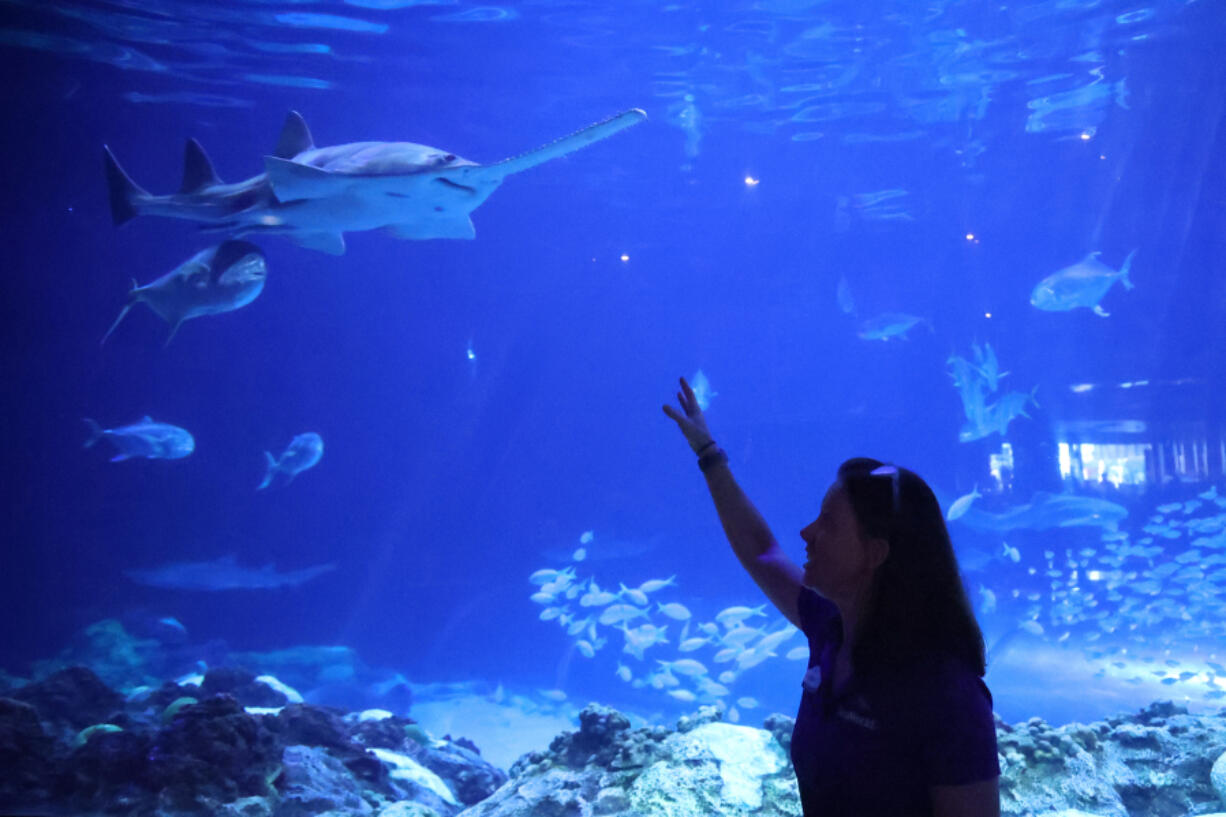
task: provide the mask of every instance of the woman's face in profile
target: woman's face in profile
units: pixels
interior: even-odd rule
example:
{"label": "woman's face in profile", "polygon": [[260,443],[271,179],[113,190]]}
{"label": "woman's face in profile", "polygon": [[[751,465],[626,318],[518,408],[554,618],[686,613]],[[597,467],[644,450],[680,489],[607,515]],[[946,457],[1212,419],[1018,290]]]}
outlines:
{"label": "woman's face in profile", "polygon": [[857,587],[871,571],[865,545],[848,496],[841,483],[837,481],[826,492],[818,517],[799,532],[805,543],[804,584],[829,597]]}

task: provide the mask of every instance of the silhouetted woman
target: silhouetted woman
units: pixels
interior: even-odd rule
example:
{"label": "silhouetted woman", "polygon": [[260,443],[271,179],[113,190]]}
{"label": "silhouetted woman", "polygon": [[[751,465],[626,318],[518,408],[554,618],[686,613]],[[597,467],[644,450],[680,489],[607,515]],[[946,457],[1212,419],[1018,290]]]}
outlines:
{"label": "silhouetted woman", "polygon": [[680,409],[664,406],[695,452],[728,540],[742,565],[779,611],[808,637],[810,656],[790,749],[805,817],[840,815],[851,817],[999,817],[999,768],[991,696],[982,679],[985,669],[983,637],[968,603],[938,502],[924,480],[907,469],[861,457],[844,462],[823,499],[818,518],[800,531],[807,559],[802,567],[786,556],[765,522],[732,476],[726,454],[714,443],[690,385],[681,379]]}

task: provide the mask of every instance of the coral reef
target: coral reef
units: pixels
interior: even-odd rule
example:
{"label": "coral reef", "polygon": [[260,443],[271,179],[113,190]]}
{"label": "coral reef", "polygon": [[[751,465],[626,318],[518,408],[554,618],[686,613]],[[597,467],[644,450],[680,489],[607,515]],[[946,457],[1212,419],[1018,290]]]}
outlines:
{"label": "coral reef", "polygon": [[0,812],[113,813],[154,817],[215,814],[233,817],[302,817],[319,814],[412,817],[448,817],[492,794],[506,779],[506,774],[487,763],[468,745],[429,738],[412,720],[381,711],[350,714],[302,703],[268,706],[279,693],[238,667],[210,671],[197,687],[168,683],[127,700],[110,689],[89,668],[73,667],[8,691],[0,704]]}
{"label": "coral reef", "polygon": [[[557,733],[545,748],[521,755],[506,773],[488,762],[469,739],[435,738],[413,720],[382,708],[351,712],[304,701],[296,686],[310,690],[383,685],[370,694],[383,701],[391,689],[406,705],[412,694],[401,675],[380,681],[349,650],[321,648],[273,653],[270,667],[257,654],[170,682],[152,676],[144,646],[104,665],[111,677],[143,682],[120,693],[86,666],[57,667],[64,657],[37,667],[31,681],[4,674],[0,697],[0,813],[120,813],[146,817],[207,814],[228,817],[529,817],[622,817],[720,814],[799,815],[800,809],[788,755],[793,721],[783,714],[769,715],[760,729],[724,722],[723,708],[712,704],[680,718],[673,727],[642,725],[616,710],[592,703],[578,713],[578,728]],[[1197,716],[1170,702],[1157,702],[1132,715],[1053,727],[1037,717],[1014,725],[997,718],[1002,814],[1008,817],[1128,817],[1139,814],[1178,817],[1226,813],[1226,712]],[[122,628],[110,623],[91,631],[79,644],[123,643]]]}
{"label": "coral reef", "polygon": [[1125,817],[1138,814],[1157,815],[1203,814],[1226,805],[1210,782],[1214,762],[1226,749],[1226,711],[1215,716],[1191,716],[1186,709],[1168,702],[1156,702],[1132,716],[1115,716],[1092,724],[1070,724],[1053,728],[1037,717],[1013,726],[997,721],[998,749],[1001,759],[1002,815],[1028,815],[1073,808],[1100,817]]}
{"label": "coral reef", "polygon": [[[796,789],[787,754],[793,720],[783,715],[769,715],[762,730],[720,722],[720,710],[708,706],[678,722],[675,730],[652,728],[631,729],[625,715],[592,704],[581,713],[579,731],[560,734],[545,751],[526,754],[511,769],[511,779],[502,789],[460,817],[526,817],[530,815],[589,817],[632,815],[800,814]],[[997,720],[1001,768],[1002,814],[1011,817],[1126,817],[1133,815],[1205,815],[1226,806],[1226,713],[1197,717],[1168,702],[1158,702],[1132,716],[1113,717],[1102,722],[1051,727],[1037,718],[1013,726]]]}
{"label": "coral reef", "polygon": [[768,731],[721,722],[722,710],[713,706],[701,707],[695,715],[681,718],[673,730],[658,726],[632,729],[628,717],[616,711],[592,703],[579,714],[580,730],[559,735],[545,751],[526,754],[511,769],[512,780],[489,798],[464,813],[465,817],[529,817],[574,817],[630,815],[687,815],[748,813],[766,815],[800,815],[796,785],[786,753]]}

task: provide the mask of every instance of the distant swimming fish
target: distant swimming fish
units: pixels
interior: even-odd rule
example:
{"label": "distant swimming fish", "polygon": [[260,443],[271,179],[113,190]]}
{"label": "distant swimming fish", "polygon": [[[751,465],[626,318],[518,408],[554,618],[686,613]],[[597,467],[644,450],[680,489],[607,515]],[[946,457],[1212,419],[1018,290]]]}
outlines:
{"label": "distant swimming fish", "polygon": [[913,221],[914,217],[911,213],[908,206],[909,191],[902,189],[888,189],[851,195],[851,205],[856,213],[862,218],[875,221]]}
{"label": "distant swimming fish", "polygon": [[141,286],[133,279],[127,303],[102,339],[104,343],[134,305],[143,302],[172,327],[165,343],[169,344],[183,321],[191,318],[236,310],[251,303],[263,290],[267,272],[265,257],[259,247],[247,241],[229,240],[199,252],[177,267],[149,284]]}
{"label": "distant swimming fish", "polygon": [[113,444],[118,452],[111,461],[116,462],[138,457],[150,459],[178,459],[190,455],[194,450],[194,439],[188,431],[179,427],[155,421],[147,415],[135,423],[110,429],[103,429],[97,422],[86,417],[84,421],[90,429],[90,436],[83,444],[87,449],[104,437]]}
{"label": "distant swimming fish", "polygon": [[[1036,387],[1030,392],[1010,391],[1001,396],[995,403],[973,409],[967,408],[968,423],[964,425],[959,434],[959,441],[966,442],[981,439],[996,433],[1004,436],[1010,423],[1019,416],[1029,418],[1025,408],[1030,404],[1038,405],[1035,395]],[[973,411],[981,411],[981,416],[972,422]]]}
{"label": "distant swimming fish", "polygon": [[690,381],[691,386],[700,409],[704,411],[708,409],[712,398],[718,396],[718,392],[713,391],[710,382],[706,376],[700,368],[694,374]]}
{"label": "distant swimming fish", "polygon": [[296,475],[315,466],[322,459],[323,449],[323,439],[318,433],[308,432],[294,437],[286,449],[278,459],[271,452],[265,451],[267,471],[257,490],[265,489],[280,477],[284,478],[281,484],[288,485]]}
{"label": "distant swimming fish", "polygon": [[991,513],[971,507],[961,518],[962,523],[974,529],[985,531],[1006,532],[1019,529],[1044,530],[1061,527],[1086,526],[1096,526],[1114,530],[1120,521],[1127,517],[1129,511],[1123,506],[1107,500],[1070,494],[1053,494],[1046,492],[1037,492],[1029,503],[1022,504],[1002,513]]}
{"label": "distant swimming fish", "polygon": [[845,315],[856,316],[856,308],[851,290],[845,275],[841,273],[837,284],[836,295],[837,301],[840,309]]}
{"label": "distant swimming fish", "polygon": [[923,323],[927,325],[932,332],[932,324],[925,318],[899,313],[886,313],[866,320],[861,325],[858,335],[861,339],[870,340],[882,340],[887,341],[893,338],[907,339],[907,334],[916,324]]}
{"label": "distant swimming fish", "polygon": [[[666,112],[666,121],[682,130],[685,135],[685,143],[684,152],[688,159],[693,160],[699,156],[703,134],[703,116],[696,104],[694,94],[686,93],[680,100],[670,105]],[[690,169],[690,164],[682,166],[686,170]]]}
{"label": "distant swimming fish", "polygon": [[238,565],[233,554],[215,560],[194,562],[177,562],[150,569],[131,569],[123,572],[132,580],[141,584],[167,589],[205,591],[268,589],[302,584],[336,568],[335,564],[329,563],[283,573],[277,572],[272,563],[256,569]]}
{"label": "distant swimming fish", "polygon": [[1092,252],[1078,263],[1062,269],[1042,280],[1033,290],[1030,301],[1037,308],[1048,311],[1066,311],[1081,307],[1089,308],[1102,317],[1110,315],[1098,304],[1117,280],[1121,280],[1126,289],[1135,288],[1129,278],[1130,264],[1137,250],[1129,253],[1120,269],[1116,271],[1097,260],[1100,252]]}
{"label": "distant swimming fish", "polygon": [[951,504],[946,514],[946,520],[951,521],[957,519],[966,513],[975,499],[979,498],[983,495],[978,492],[976,484],[971,493],[961,496]]}
{"label": "distant swimming fish", "polygon": [[994,392],[998,389],[1000,380],[1009,374],[1009,372],[1001,372],[995,352],[989,343],[984,343],[983,348],[973,343],[972,348],[975,359],[975,369],[982,378],[989,391]]}

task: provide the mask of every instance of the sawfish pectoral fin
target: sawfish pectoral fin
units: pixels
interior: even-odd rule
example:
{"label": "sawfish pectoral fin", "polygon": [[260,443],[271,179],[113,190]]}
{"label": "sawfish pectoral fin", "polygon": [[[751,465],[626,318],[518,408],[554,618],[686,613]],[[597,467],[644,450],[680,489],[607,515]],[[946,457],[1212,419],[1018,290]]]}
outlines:
{"label": "sawfish pectoral fin", "polygon": [[441,218],[422,221],[390,225],[387,229],[390,234],[396,238],[410,240],[419,240],[439,238],[462,239],[475,239],[475,229],[470,218],[466,215],[460,215],[453,218]]}
{"label": "sawfish pectoral fin", "polygon": [[296,231],[288,234],[291,239],[302,247],[335,255],[343,255],[346,249],[343,234],[339,232],[304,232]]}
{"label": "sawfish pectoral fin", "polygon": [[633,108],[556,140],[533,151],[502,161],[490,166],[507,175],[520,172],[579,149],[592,143],[606,138],[646,119],[647,115],[642,109]]}
{"label": "sawfish pectoral fin", "polygon": [[273,156],[266,156],[264,160],[266,171],[274,193],[280,202],[308,199],[325,198],[337,194],[338,182],[336,175],[324,170]]}

